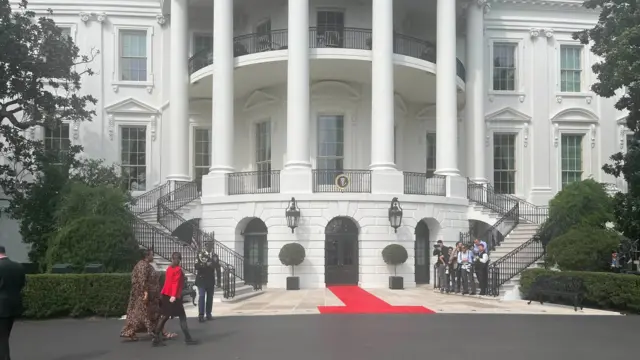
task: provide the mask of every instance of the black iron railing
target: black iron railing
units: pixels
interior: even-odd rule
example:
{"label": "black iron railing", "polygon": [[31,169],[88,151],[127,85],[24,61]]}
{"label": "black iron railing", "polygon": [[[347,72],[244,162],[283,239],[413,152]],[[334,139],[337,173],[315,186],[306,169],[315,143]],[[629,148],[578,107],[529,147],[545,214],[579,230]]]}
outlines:
{"label": "black iron railing", "polygon": [[510,197],[518,201],[519,205],[519,213],[520,219],[526,222],[537,224],[542,224],[547,220],[549,208],[545,206],[538,206],[522,199],[518,198],[513,195],[504,195]]}
{"label": "black iron railing", "polygon": [[429,178],[426,173],[403,172],[404,180],[404,194],[425,195],[446,196],[446,176],[435,175]]}
{"label": "black iron railing", "polygon": [[213,234],[203,231],[200,227],[198,222],[185,219],[175,211],[194,200],[199,196],[198,191],[198,184],[195,182],[188,182],[175,187],[175,191],[159,200],[158,209],[158,222],[170,232],[180,238],[180,242],[186,245],[185,251],[195,258],[195,255],[204,248],[205,244],[211,243],[213,252],[218,255],[220,262],[231,268],[235,276],[244,281],[244,260],[243,256],[216,240]]}
{"label": "black iron railing", "polygon": [[180,252],[182,255],[182,266],[188,271],[193,273],[195,270],[195,256],[190,256],[191,253],[185,244],[181,243],[177,238],[173,237],[151,225],[134,215],[131,225],[137,241],[139,245],[147,249],[151,249],[155,254],[167,260],[171,259],[171,255],[175,252]]}
{"label": "black iron railing", "polygon": [[222,267],[223,271],[222,278],[222,286],[223,296],[225,299],[229,299],[235,297],[236,293],[236,281],[235,270],[232,266],[224,263],[221,267]]}
{"label": "black iron railing", "polygon": [[489,266],[489,295],[498,296],[500,287],[532,265],[544,255],[545,249],[540,239],[537,235],[532,238],[497,260],[492,262]]}
{"label": "black iron railing", "polygon": [[483,240],[487,243],[488,251],[494,251],[501,244],[502,240],[510,234],[519,223],[519,204],[516,203],[516,205],[487,230],[481,238]]}
{"label": "black iron railing", "polygon": [[280,193],[280,170],[272,170],[270,171],[257,171],[232,173],[227,175],[228,195],[250,194]]}
{"label": "black iron railing", "polygon": [[316,193],[335,193],[339,192],[356,193],[371,193],[371,170],[326,170],[316,169],[312,171],[312,190]]}
{"label": "black iron railing", "polygon": [[171,182],[166,182],[166,183],[151,190],[137,197],[133,200],[129,206],[130,211],[134,214],[139,215],[146,212],[150,211],[156,208],[158,199],[166,195],[170,192]]}
{"label": "black iron railing", "polygon": [[[372,29],[367,29],[343,27],[310,27],[309,32],[309,48],[339,48],[361,50],[372,50]],[[288,48],[288,29],[278,29],[266,34],[262,33],[255,33],[243,35],[234,38],[234,53],[235,57],[270,51],[283,50]],[[394,33],[394,53],[420,59],[431,62],[436,64],[436,46],[431,42],[401,34]],[[193,55],[189,60],[189,73],[191,74],[213,63],[213,54],[211,49],[205,49]],[[466,74],[464,66],[460,60],[456,59],[457,76],[465,82]]]}
{"label": "black iron railing", "polygon": [[510,194],[503,194],[496,192],[495,188],[490,184],[484,184],[476,183],[468,179],[467,183],[468,199],[497,213],[503,215],[517,203],[519,206],[519,215],[520,219],[528,223],[541,224],[548,218],[548,207],[538,206]]}

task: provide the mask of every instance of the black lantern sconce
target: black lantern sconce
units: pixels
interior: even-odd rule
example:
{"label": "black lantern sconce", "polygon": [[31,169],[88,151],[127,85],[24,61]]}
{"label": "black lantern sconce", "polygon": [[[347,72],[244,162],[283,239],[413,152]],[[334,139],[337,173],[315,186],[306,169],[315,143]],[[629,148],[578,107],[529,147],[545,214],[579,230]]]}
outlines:
{"label": "black lantern sconce", "polygon": [[398,198],[394,197],[391,202],[391,205],[389,209],[389,216],[388,214],[390,224],[393,229],[397,234],[397,230],[401,225],[402,218],[403,214],[403,211],[400,205]]}
{"label": "black lantern sconce", "polygon": [[295,198],[293,197],[292,197],[287,209],[286,210],[286,216],[288,227],[291,228],[292,233],[294,233],[294,228],[298,227],[300,216],[300,209],[297,207]]}

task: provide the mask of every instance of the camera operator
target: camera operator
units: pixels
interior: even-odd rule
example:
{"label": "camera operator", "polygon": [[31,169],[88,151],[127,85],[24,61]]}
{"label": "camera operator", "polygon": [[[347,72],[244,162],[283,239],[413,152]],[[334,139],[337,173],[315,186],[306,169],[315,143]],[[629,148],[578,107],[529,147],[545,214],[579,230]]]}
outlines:
{"label": "camera operator", "polygon": [[437,256],[436,268],[436,272],[438,281],[436,285],[439,285],[441,293],[448,289],[447,280],[447,270],[449,262],[449,249],[443,245],[443,240],[438,240],[436,245],[434,247],[433,256]]}
{"label": "camera operator", "polygon": [[485,250],[484,244],[479,244],[478,247],[479,252],[477,257],[475,259],[475,266],[480,288],[480,295],[487,295],[488,277],[488,273],[489,257]]}

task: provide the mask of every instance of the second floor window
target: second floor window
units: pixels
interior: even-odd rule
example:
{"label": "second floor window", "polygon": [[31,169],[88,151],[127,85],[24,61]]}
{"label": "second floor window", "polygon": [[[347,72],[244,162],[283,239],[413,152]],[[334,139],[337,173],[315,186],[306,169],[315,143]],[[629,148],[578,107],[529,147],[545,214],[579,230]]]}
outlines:
{"label": "second floor window", "polygon": [[342,172],[344,168],[344,117],[340,115],[322,115],[318,117],[318,136],[317,167],[318,170],[326,170],[319,180],[321,184],[333,184],[335,176]]}
{"label": "second floor window", "polygon": [[125,81],[147,81],[147,32],[143,30],[124,30],[120,32],[120,80]]}
{"label": "second floor window", "polygon": [[344,13],[340,11],[318,11],[317,16],[317,34],[319,46],[334,47],[342,47],[343,42],[344,24]]}
{"label": "second floor window", "polygon": [[71,145],[70,136],[70,125],[67,123],[61,123],[56,126],[52,125],[44,128],[44,147],[46,151],[51,153],[57,157],[64,156],[69,150]]}
{"label": "second floor window", "polygon": [[496,43],[493,47],[493,90],[498,91],[514,91],[516,88],[516,44],[504,43]]}
{"label": "second floor window", "polygon": [[426,134],[426,147],[427,151],[426,156],[426,176],[429,178],[434,176],[436,169],[436,133],[431,132]]}
{"label": "second floor window", "polygon": [[563,134],[561,137],[561,169],[562,185],[563,189],[567,185],[573,182],[581,181],[583,172],[582,161],[582,145],[583,135],[577,134]]}
{"label": "second floor window", "polygon": [[194,175],[196,182],[200,184],[203,176],[208,174],[211,163],[211,131],[207,128],[196,128],[194,136]]}
{"label": "second floor window", "polygon": [[560,49],[560,90],[563,92],[580,92],[582,87],[581,83],[582,71],[582,46],[568,45],[562,45]]}
{"label": "second floor window", "polygon": [[256,124],[256,152],[255,156],[256,164],[256,170],[259,172],[258,177],[258,188],[269,188],[271,185],[271,121],[264,121]]}
{"label": "second floor window", "polygon": [[516,134],[511,134],[497,133],[493,135],[493,149],[494,171],[493,177],[494,187],[497,193],[508,194],[515,194],[515,177],[516,173],[515,148]]}
{"label": "second floor window", "polygon": [[146,128],[142,126],[121,127],[121,161],[122,173],[129,186],[129,190],[134,191],[146,191]]}

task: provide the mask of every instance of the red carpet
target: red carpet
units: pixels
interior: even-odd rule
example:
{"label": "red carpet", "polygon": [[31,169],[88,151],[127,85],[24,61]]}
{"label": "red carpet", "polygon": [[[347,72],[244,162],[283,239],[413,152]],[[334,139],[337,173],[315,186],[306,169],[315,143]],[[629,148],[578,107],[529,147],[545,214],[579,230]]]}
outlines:
{"label": "red carpet", "polygon": [[344,306],[319,306],[318,309],[321,314],[429,314],[436,313],[432,310],[421,306],[393,306],[357,286],[329,286],[328,289],[346,305]]}

